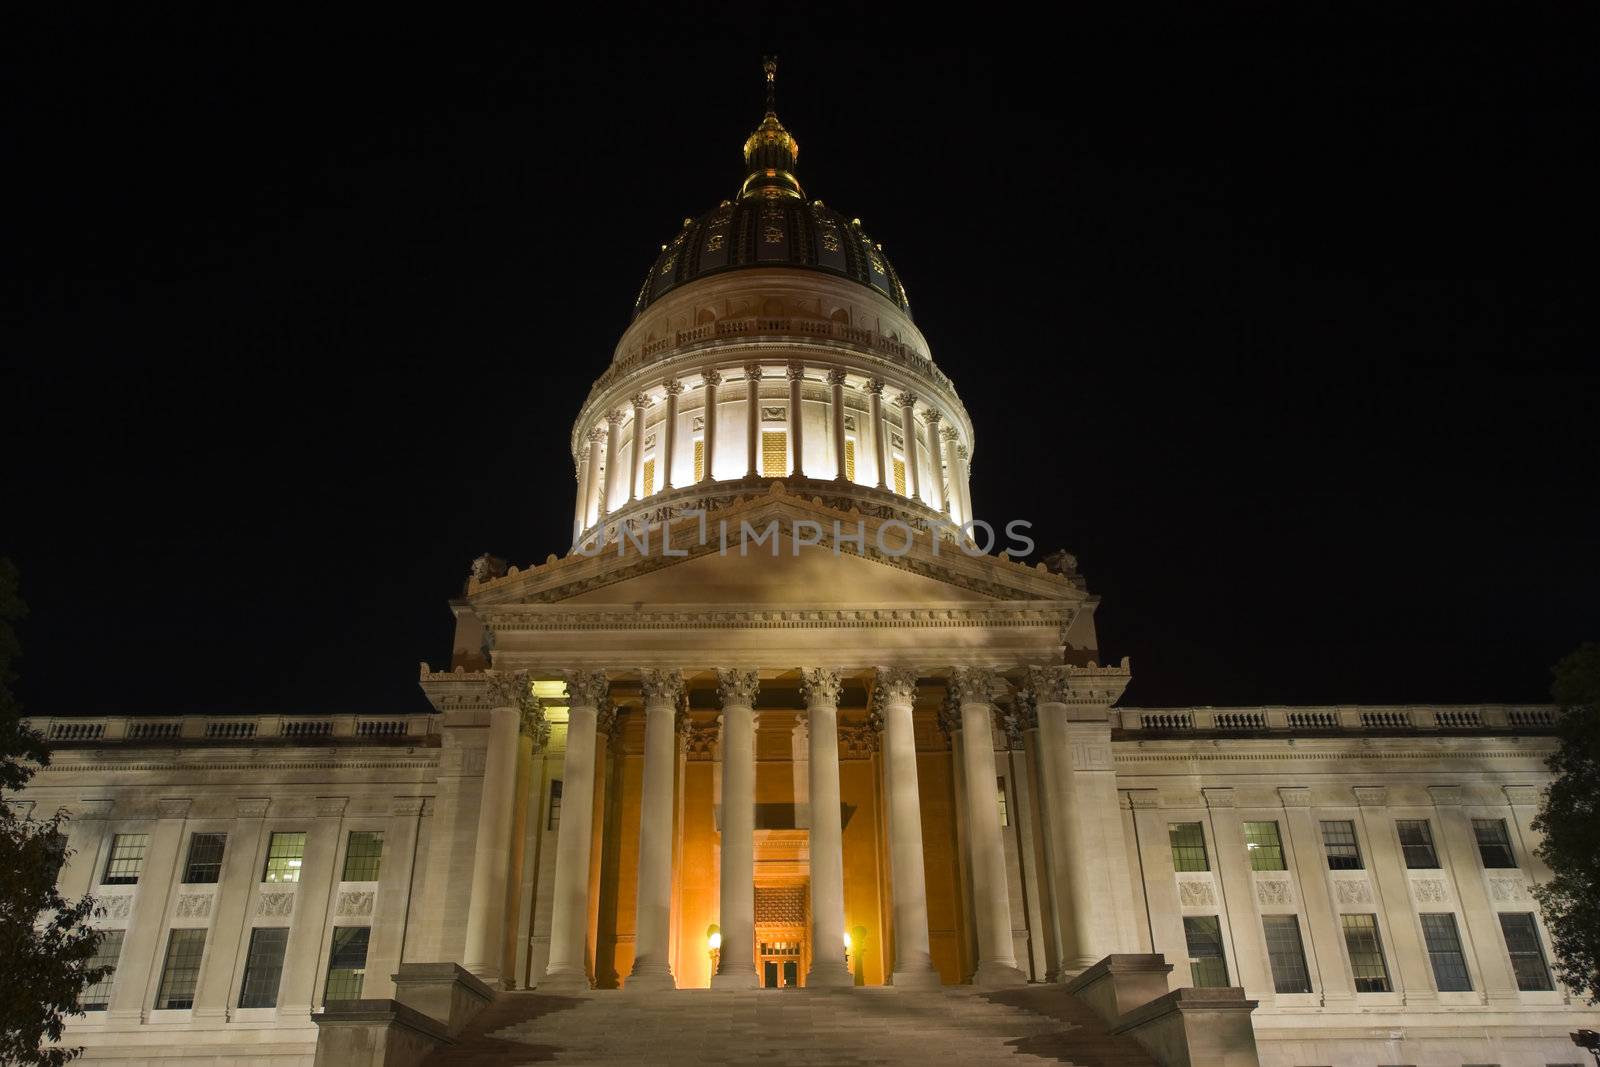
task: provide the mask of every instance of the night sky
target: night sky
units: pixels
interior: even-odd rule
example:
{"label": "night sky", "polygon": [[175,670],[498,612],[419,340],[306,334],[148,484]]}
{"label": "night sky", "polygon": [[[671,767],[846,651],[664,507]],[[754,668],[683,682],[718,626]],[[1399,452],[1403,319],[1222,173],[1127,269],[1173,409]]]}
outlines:
{"label": "night sky", "polygon": [[710,9],[656,29],[608,6],[601,27],[427,22],[264,22],[38,22],[3,33],[10,154],[5,257],[20,274],[0,351],[0,551],[17,561],[32,614],[23,627],[22,698],[32,714],[424,711],[416,663],[449,661],[452,597],[480,552],[527,564],[568,549],[574,487],[567,434],[589,384],[606,366],[658,245],[738,188],[742,140],[761,118],[761,53],[780,53],[779,115],[797,137],[806,193],[861,219],[906,280],[916,320],[977,424],[973,493],[981,515],[1032,520],[1041,551],[1068,547],[1096,594],[1105,657],[1133,657],[1127,705],[1543,701],[1553,661],[1600,631],[1599,376],[1592,320],[1597,278],[1597,77],[1592,34],[1575,27],[1478,23],[1275,26],[1261,19],[1115,28],[1022,22],[988,33],[823,13],[738,25]]}

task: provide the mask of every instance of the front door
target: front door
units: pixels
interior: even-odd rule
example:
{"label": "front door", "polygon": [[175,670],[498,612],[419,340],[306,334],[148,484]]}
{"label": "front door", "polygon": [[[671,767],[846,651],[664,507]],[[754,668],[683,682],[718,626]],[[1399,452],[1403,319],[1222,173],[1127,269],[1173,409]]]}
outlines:
{"label": "front door", "polygon": [[760,948],[762,987],[767,988],[798,988],[801,984],[801,969],[802,943],[798,941],[761,941]]}

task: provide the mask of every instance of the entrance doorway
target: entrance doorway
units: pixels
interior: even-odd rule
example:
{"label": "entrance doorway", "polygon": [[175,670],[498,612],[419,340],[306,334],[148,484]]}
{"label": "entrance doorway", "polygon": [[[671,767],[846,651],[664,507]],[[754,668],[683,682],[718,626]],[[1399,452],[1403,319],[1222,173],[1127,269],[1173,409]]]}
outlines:
{"label": "entrance doorway", "polygon": [[762,940],[759,945],[761,983],[763,988],[797,988],[801,986],[803,941],[768,941]]}

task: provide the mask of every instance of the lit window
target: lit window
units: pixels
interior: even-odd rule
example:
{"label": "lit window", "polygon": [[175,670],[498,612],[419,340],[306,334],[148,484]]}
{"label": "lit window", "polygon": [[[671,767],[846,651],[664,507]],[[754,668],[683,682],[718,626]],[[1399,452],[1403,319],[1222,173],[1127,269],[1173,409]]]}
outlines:
{"label": "lit window", "polygon": [[1306,964],[1301,934],[1297,915],[1269,915],[1262,918],[1276,993],[1310,993],[1312,989]]}
{"label": "lit window", "polygon": [[1444,992],[1459,992],[1470,991],[1472,987],[1459,936],[1455,914],[1448,912],[1438,913],[1423,913],[1419,915],[1438,991]]}
{"label": "lit window", "polygon": [[198,833],[191,836],[190,845],[183,878],[185,884],[213,884],[219,881],[221,864],[227,835],[219,833]]}
{"label": "lit window", "polygon": [[1473,819],[1473,826],[1483,866],[1487,868],[1513,868],[1517,867],[1507,832],[1505,821],[1498,819]]}
{"label": "lit window", "polygon": [[1253,871],[1286,870],[1278,825],[1275,821],[1253,822],[1246,821],[1244,825],[1245,842]]}
{"label": "lit window", "polygon": [[847,480],[854,481],[856,477],[856,443],[854,438],[845,438],[845,476]]}
{"label": "lit window", "polygon": [[1411,869],[1435,869],[1439,866],[1431,834],[1430,823],[1426,820],[1397,820],[1396,824],[1406,866]]}
{"label": "lit window", "polygon": [[175,929],[170,932],[167,950],[154,1007],[163,1010],[192,1008],[203,954],[206,935],[206,929]]}
{"label": "lit window", "polygon": [[896,456],[893,461],[893,476],[895,492],[899,495],[903,496],[907,495],[905,462],[902,457]]}
{"label": "lit window", "polygon": [[693,476],[696,484],[704,479],[704,438],[695,438],[693,442]]}
{"label": "lit window", "polygon": [[243,1008],[272,1008],[276,1005],[288,935],[288,927],[257,927],[252,930],[238,1007]]}
{"label": "lit window", "polygon": [[1329,870],[1361,870],[1363,866],[1353,822],[1344,820],[1322,821],[1321,826]]}
{"label": "lit window", "polygon": [[84,1011],[107,1010],[114,982],[115,968],[118,962],[125,933],[123,929],[103,930],[95,953],[85,964],[85,969],[108,967],[112,968],[97,982],[83,990],[79,995],[79,1008]]}
{"label": "lit window", "polygon": [[382,832],[362,831],[352,831],[349,835],[342,877],[343,881],[377,881],[380,873],[383,842]]}
{"label": "lit window", "polygon": [[1554,989],[1534,918],[1533,913],[1500,913],[1499,917],[1519,990],[1524,991],[1549,991]]}
{"label": "lit window", "polygon": [[1346,945],[1352,968],[1357,992],[1390,992],[1390,983],[1374,914],[1346,914],[1341,916]]}
{"label": "lit window", "polygon": [[303,861],[306,836],[304,832],[286,833],[273,833],[270,838],[265,868],[262,882],[299,882]]}
{"label": "lit window", "polygon": [[1228,971],[1221,938],[1219,917],[1213,916],[1190,916],[1183,919],[1184,928],[1191,971],[1191,979],[1195,987],[1225,987],[1229,985]]}
{"label": "lit window", "polygon": [[643,483],[641,497],[653,496],[655,483],[655,470],[656,462],[653,457],[645,459],[643,464],[642,479]]}
{"label": "lit window", "polygon": [[1209,864],[1202,826],[1199,822],[1169,824],[1169,836],[1172,852],[1174,870],[1182,872],[1209,871]]}
{"label": "lit window", "polygon": [[559,827],[562,803],[562,790],[563,784],[562,780],[552,780],[550,788],[550,799],[547,822],[547,830],[555,832]]}
{"label": "lit window", "polygon": [[360,999],[366,965],[369,934],[369,927],[336,927],[333,931],[324,1001],[328,1002]]}
{"label": "lit window", "polygon": [[137,884],[150,838],[147,834],[118,834],[114,836],[102,884]]}
{"label": "lit window", "polygon": [[787,435],[785,431],[762,431],[762,476],[769,478],[782,478],[788,473],[788,456]]}

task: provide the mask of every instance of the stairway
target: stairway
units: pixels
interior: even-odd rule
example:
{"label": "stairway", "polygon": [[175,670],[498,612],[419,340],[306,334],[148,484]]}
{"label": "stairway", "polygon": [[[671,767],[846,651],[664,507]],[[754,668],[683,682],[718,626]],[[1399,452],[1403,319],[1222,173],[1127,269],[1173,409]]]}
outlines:
{"label": "stairway", "polygon": [[1131,1039],[1110,1037],[1098,1015],[1056,987],[1034,986],[989,992],[964,986],[928,992],[864,988],[842,991],[770,990],[735,992],[696,990],[634,995],[612,991],[565,997],[534,992],[503,993],[468,1025],[453,1046],[434,1053],[423,1067],[538,1064],[719,1065],[842,1067],[909,1063],[924,1067],[945,1064],[979,1067],[990,1065],[1069,1064],[1078,1067],[1155,1067],[1153,1059]]}

